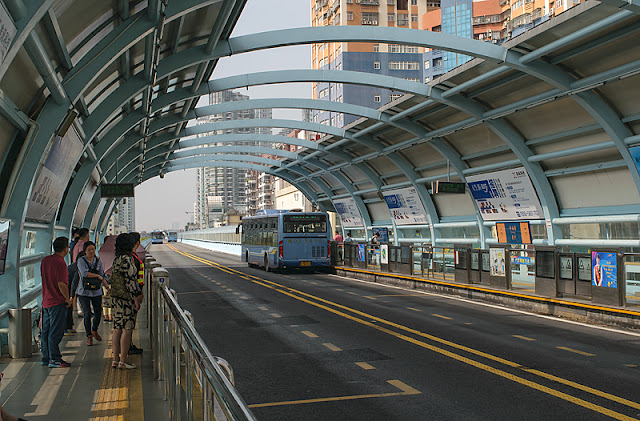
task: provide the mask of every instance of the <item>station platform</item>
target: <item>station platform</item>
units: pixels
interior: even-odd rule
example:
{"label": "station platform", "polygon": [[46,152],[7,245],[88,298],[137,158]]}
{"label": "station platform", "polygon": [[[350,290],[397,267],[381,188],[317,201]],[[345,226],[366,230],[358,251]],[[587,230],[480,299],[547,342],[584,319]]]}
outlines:
{"label": "station platform", "polygon": [[169,406],[163,398],[162,384],[154,379],[148,324],[144,308],[139,312],[136,330],[133,335],[133,343],[145,350],[142,354],[130,356],[130,361],[138,367],[129,371],[111,368],[112,355],[111,340],[112,324],[103,320],[99,329],[103,339],[101,342],[94,340],[94,346],[87,346],[82,319],[74,317],[76,333],[64,337],[60,345],[63,359],[71,364],[71,368],[49,368],[41,365],[41,355],[39,351],[27,359],[13,359],[6,357],[0,358],[0,370],[5,374],[0,386],[2,407],[11,415],[28,420],[90,420],[113,421],[120,420],[169,419]]}
{"label": "station platform", "polygon": [[452,295],[471,300],[501,305],[506,307],[534,313],[558,317],[581,322],[630,329],[640,329],[640,306],[611,306],[599,305],[577,297],[565,298],[567,297],[552,298],[539,295],[531,289],[507,290],[484,284],[474,284],[455,282],[452,275],[442,280],[419,276],[377,271],[373,269],[365,269],[340,266],[334,266],[333,271],[338,275],[357,279],[363,281],[392,285],[407,289],[413,289],[445,295]]}

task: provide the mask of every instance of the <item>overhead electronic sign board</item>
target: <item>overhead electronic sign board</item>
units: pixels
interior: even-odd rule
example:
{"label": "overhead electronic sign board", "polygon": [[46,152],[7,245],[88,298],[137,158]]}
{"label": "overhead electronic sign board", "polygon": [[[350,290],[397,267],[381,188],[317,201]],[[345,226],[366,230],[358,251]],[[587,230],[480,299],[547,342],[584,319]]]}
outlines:
{"label": "overhead electronic sign board", "polygon": [[133,184],[100,184],[100,194],[102,198],[107,197],[134,197],[134,188]]}
{"label": "overhead electronic sign board", "polygon": [[466,183],[461,182],[441,181],[437,181],[432,183],[432,193],[442,193],[463,194],[466,192]]}

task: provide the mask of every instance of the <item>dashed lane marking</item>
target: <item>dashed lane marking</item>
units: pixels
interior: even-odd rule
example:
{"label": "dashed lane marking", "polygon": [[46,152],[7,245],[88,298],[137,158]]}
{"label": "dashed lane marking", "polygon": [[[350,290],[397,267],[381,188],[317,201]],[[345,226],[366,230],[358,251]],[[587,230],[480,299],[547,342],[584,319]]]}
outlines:
{"label": "dashed lane marking", "polygon": [[309,331],[302,331],[303,334],[310,338],[316,338],[319,336]]}
{"label": "dashed lane marking", "polygon": [[445,316],[438,314],[432,314],[432,316],[448,320],[452,320],[452,318],[450,317]]}
{"label": "dashed lane marking", "polygon": [[264,306],[259,306],[261,307],[257,307],[261,310],[264,311],[268,311],[268,308]]}
{"label": "dashed lane marking", "polygon": [[422,312],[422,310],[415,308],[411,307],[407,307],[407,309],[418,312]]}
{"label": "dashed lane marking", "polygon": [[271,316],[275,318],[281,318],[282,316],[276,313],[272,313]]}
{"label": "dashed lane marking", "polygon": [[354,292],[349,291],[350,292],[346,292],[349,294],[354,295],[360,295]]}
{"label": "dashed lane marking", "polygon": [[365,370],[373,370],[376,368],[371,365],[365,362],[356,362],[355,364]]}
{"label": "dashed lane marking", "polygon": [[196,291],[182,292],[178,292],[177,295],[195,294],[209,293],[213,293],[216,291],[207,290],[205,291]]}
{"label": "dashed lane marking", "polygon": [[413,388],[398,380],[389,380],[387,382],[401,391],[401,392],[377,394],[372,394],[358,395],[334,397],[321,398],[301,400],[269,403],[247,405],[251,408],[257,408],[279,406],[297,405],[304,404],[326,402],[345,401],[350,400],[401,396],[414,395],[421,394],[421,392]]}
{"label": "dashed lane marking", "polygon": [[556,347],[559,349],[574,353],[581,355],[588,356],[596,356],[596,354],[589,353],[571,348],[567,347]]}
{"label": "dashed lane marking", "polygon": [[323,347],[324,346],[332,351],[336,352],[338,351],[342,351],[342,349],[330,343],[323,343]]}
{"label": "dashed lane marking", "polygon": [[516,335],[512,335],[513,337],[521,339],[527,341],[534,341],[537,339],[526,337],[527,336]]}

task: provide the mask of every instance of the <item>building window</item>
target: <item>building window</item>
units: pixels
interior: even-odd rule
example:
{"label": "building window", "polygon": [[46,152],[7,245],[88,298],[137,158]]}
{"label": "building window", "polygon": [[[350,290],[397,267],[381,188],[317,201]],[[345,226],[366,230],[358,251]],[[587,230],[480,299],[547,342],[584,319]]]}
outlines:
{"label": "building window", "polygon": [[437,58],[433,59],[433,67],[435,67],[442,66],[443,62],[443,59],[441,58]]}
{"label": "building window", "polygon": [[429,77],[425,77],[425,84],[430,82],[431,80],[431,78]]}
{"label": "building window", "polygon": [[362,12],[362,19],[361,21],[362,25],[371,25],[375,26],[378,25],[378,13],[374,12]]}
{"label": "building window", "polygon": [[419,70],[419,62],[392,61],[390,62],[389,63],[389,70]]}
{"label": "building window", "polygon": [[418,16],[416,15],[412,15],[411,17],[411,21],[414,22],[418,22]]}
{"label": "building window", "polygon": [[375,63],[374,61],[374,69],[380,69],[380,62],[376,61]]}
{"label": "building window", "polygon": [[417,0],[411,0],[411,5],[415,6],[416,4],[417,6]]}
{"label": "building window", "polygon": [[379,52],[380,50],[380,45],[378,44],[374,44],[373,47],[373,52]]}
{"label": "building window", "polygon": [[431,61],[427,60],[425,61],[424,62],[424,69],[426,69],[430,68],[430,62]]}
{"label": "building window", "polygon": [[374,98],[374,102],[375,102],[379,103],[381,100],[381,99],[380,95],[375,95]]}
{"label": "building window", "polygon": [[347,13],[347,21],[351,21],[355,20],[353,18],[353,12],[349,11]]}
{"label": "building window", "polygon": [[389,52],[392,53],[418,53],[418,47],[416,46],[404,45],[390,44],[389,47]]}
{"label": "building window", "polygon": [[388,22],[394,22],[395,20],[395,13],[389,13],[388,16]]}
{"label": "building window", "polygon": [[397,22],[398,26],[407,26],[409,22],[409,18],[408,20],[409,15],[407,14],[402,14],[398,13],[397,18]]}

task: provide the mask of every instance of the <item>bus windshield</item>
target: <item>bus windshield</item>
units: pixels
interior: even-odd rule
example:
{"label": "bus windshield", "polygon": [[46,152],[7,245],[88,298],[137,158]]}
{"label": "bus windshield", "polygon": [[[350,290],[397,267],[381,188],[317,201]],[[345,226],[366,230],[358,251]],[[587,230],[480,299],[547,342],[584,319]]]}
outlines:
{"label": "bus windshield", "polygon": [[326,215],[291,215],[285,214],[283,217],[283,233],[327,233],[327,219]]}
{"label": "bus windshield", "polygon": [[155,239],[163,239],[164,235],[164,233],[160,231],[156,231],[152,233],[152,238]]}

